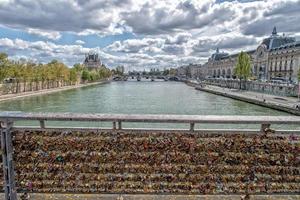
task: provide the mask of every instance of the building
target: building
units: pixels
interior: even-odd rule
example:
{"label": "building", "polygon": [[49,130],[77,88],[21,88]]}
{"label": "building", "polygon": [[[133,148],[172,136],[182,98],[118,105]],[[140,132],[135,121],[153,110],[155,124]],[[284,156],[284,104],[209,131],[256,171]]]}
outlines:
{"label": "building", "polygon": [[200,79],[204,77],[204,73],[203,70],[202,65],[198,64],[190,64],[188,65],[179,67],[176,71],[177,71],[176,75],[179,77],[191,78]]}
{"label": "building", "polygon": [[[300,66],[300,41],[296,41],[295,38],[286,36],[284,34],[280,35],[277,32],[276,27],[274,27],[272,33],[269,37],[264,39],[260,45],[254,50],[248,51],[247,52],[251,59],[251,67],[252,75],[256,78],[260,80],[269,80],[273,78],[280,78],[291,81],[296,82],[298,79],[297,74],[299,70]],[[234,69],[236,65],[237,61],[238,54],[229,54],[224,52],[220,52],[218,48],[217,51],[209,58],[207,63],[204,64],[204,68],[206,69],[206,76],[217,77],[230,78],[234,78]]]}
{"label": "building", "polygon": [[[237,62],[237,59],[239,54],[229,54],[224,52],[220,52],[218,48],[217,48],[216,52],[209,58],[207,63],[205,63],[203,67],[204,67],[206,75],[206,77],[208,76],[216,78],[234,78],[234,68]],[[254,52],[256,51],[247,51],[246,53],[250,56],[251,62],[252,63],[253,63],[254,57]],[[252,65],[251,68],[253,67]]]}
{"label": "building", "polygon": [[102,65],[101,61],[97,53],[91,52],[87,54],[86,53],[85,58],[84,63],[83,63],[85,67],[86,67],[90,70],[97,69],[101,67]]}

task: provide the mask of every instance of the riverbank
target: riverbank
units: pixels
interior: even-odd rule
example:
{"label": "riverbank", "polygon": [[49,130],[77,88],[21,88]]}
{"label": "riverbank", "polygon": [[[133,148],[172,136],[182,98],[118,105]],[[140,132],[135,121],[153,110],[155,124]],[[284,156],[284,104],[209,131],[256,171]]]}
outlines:
{"label": "riverbank", "polygon": [[223,96],[253,104],[285,112],[300,116],[300,110],[297,110],[295,106],[300,103],[299,103],[297,98],[289,97],[284,97],[266,94],[250,91],[245,91],[234,89],[232,89],[221,87],[209,85],[202,86],[202,87],[198,84],[197,84],[192,83],[187,85],[194,86],[196,90],[198,90],[214,94]]}
{"label": "riverbank", "polygon": [[12,94],[0,95],[0,102],[14,99],[26,97],[38,95],[42,95],[47,94],[73,89],[85,87],[95,85],[102,84],[110,82],[110,80],[105,80],[103,81],[95,82],[91,83],[81,84],[69,86],[67,86],[56,88],[47,89],[35,91],[26,92],[22,93]]}

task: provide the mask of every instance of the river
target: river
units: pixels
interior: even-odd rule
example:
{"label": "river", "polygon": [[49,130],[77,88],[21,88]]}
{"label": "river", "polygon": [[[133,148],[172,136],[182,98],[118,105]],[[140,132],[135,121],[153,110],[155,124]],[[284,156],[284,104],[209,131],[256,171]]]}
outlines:
{"label": "river", "polygon": [[290,115],[286,113],[255,105],[208,93],[196,90],[192,87],[180,82],[148,81],[129,81],[125,82],[112,82],[107,84],[97,85],[65,91],[50,94],[27,97],[0,103],[0,110],[5,111],[45,112],[63,112],[86,113],[111,113],[134,114],[176,114],[199,115],[251,115],[255,116],[260,115]]}

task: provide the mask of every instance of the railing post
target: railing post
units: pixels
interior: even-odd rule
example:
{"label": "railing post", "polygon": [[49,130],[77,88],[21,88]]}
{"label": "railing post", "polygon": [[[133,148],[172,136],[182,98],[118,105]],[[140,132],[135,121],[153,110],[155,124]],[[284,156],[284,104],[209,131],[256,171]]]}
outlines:
{"label": "railing post", "polygon": [[122,122],[120,121],[118,121],[118,129],[121,130],[122,128]]}
{"label": "railing post", "polygon": [[271,124],[261,124],[261,132],[264,133],[265,133],[265,130],[269,128],[270,128]]}
{"label": "railing post", "polygon": [[195,123],[190,123],[190,131],[194,131],[194,129]]}
{"label": "railing post", "polygon": [[11,129],[13,125],[13,121],[4,121],[2,122],[1,123],[1,142],[3,169],[4,186],[5,196],[5,200],[17,200],[17,195],[15,185],[15,176],[13,160],[13,151],[12,140]]}
{"label": "railing post", "polygon": [[40,120],[40,128],[43,128],[44,130],[45,126],[45,121],[44,120]]}
{"label": "railing post", "polygon": [[113,130],[117,129],[116,128],[116,123],[117,122],[113,121]]}

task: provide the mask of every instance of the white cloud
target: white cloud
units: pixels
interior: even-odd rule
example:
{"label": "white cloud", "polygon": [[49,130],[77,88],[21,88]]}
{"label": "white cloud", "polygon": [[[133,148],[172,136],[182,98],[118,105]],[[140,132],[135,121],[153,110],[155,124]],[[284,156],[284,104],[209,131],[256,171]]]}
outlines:
{"label": "white cloud", "polygon": [[[55,58],[71,63],[82,61],[84,53],[94,50],[98,51],[104,62],[112,66],[120,65],[142,67],[175,66],[192,62],[204,62],[217,47],[229,52],[252,49],[256,47],[262,38],[270,34],[275,24],[280,32],[285,32],[290,35],[299,35],[300,29],[300,23],[298,23],[300,16],[300,0],[294,0],[232,1],[219,3],[215,0],[119,0],[72,0],[68,1],[60,0],[47,1],[39,0],[32,1],[24,0],[0,0],[0,24],[5,27],[24,30],[31,34],[39,36],[40,41],[32,42],[16,39],[0,38],[0,51],[8,50],[11,55],[24,54],[28,57],[32,57],[46,61]],[[115,40],[104,48],[85,48],[81,45],[87,46],[91,44],[84,44],[84,36],[91,35],[110,36],[130,32],[136,39]],[[58,44],[63,32],[70,32],[78,35],[73,45],[66,45]],[[49,38],[52,42],[46,42]]]}
{"label": "white cloud", "polygon": [[61,38],[61,34],[57,31],[52,31],[46,30],[48,31],[37,29],[30,28],[26,31],[30,34],[38,35],[38,36],[53,40],[57,40]]}
{"label": "white cloud", "polygon": [[14,46],[14,42],[11,40],[7,38],[0,38],[0,48],[1,46],[4,47],[8,47],[12,48]]}
{"label": "white cloud", "polygon": [[10,3],[11,0],[0,0],[0,7],[3,6],[4,6],[9,3]]}
{"label": "white cloud", "polygon": [[32,59],[36,58],[42,62],[48,62],[53,59],[65,60],[70,66],[76,62],[82,62],[85,54],[93,50],[100,53],[101,50],[98,48],[85,48],[80,45],[58,45],[54,43],[50,42],[39,41],[31,42],[22,40],[17,38],[13,40],[6,38],[0,40],[0,47],[5,50],[11,53],[12,56],[16,56],[19,53],[24,55],[29,54]]}
{"label": "white cloud", "polygon": [[75,43],[81,45],[85,44],[85,42],[81,40],[76,40]]}

